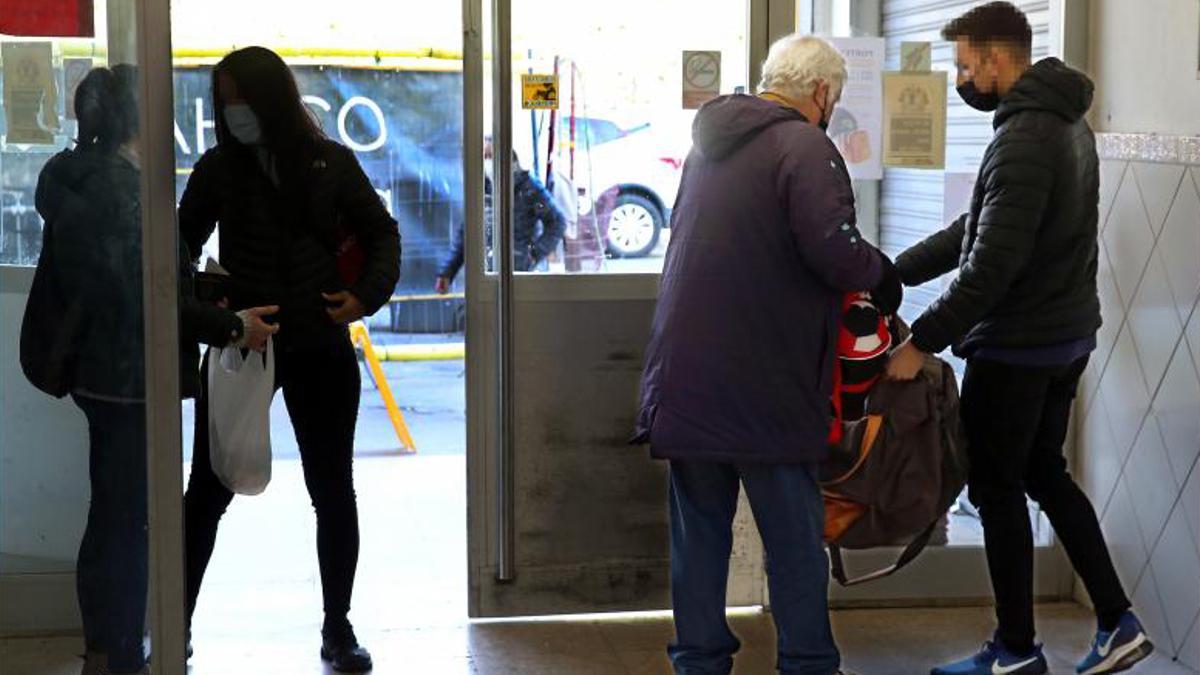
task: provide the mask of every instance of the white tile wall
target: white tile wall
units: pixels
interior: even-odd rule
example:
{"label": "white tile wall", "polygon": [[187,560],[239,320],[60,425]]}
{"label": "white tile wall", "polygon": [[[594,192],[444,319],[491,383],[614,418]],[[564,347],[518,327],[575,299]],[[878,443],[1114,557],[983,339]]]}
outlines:
{"label": "white tile wall", "polygon": [[1187,167],[1173,164],[1133,163],[1134,176],[1151,225],[1157,235],[1161,230],[1167,214],[1171,207],[1178,189],[1187,172]]}
{"label": "white tile wall", "polygon": [[1101,173],[1102,254],[1100,272],[1101,297],[1106,325],[1100,336],[1100,347],[1081,387],[1078,473],[1083,487],[1095,502],[1118,572],[1160,651],[1200,673],[1200,372],[1200,171],[1200,167],[1105,159]]}
{"label": "white tile wall", "polygon": [[1160,430],[1176,482],[1180,486],[1184,486],[1200,451],[1200,415],[1195,414],[1200,408],[1200,381],[1193,377],[1192,360],[1189,350],[1181,346],[1176,352],[1152,407],[1155,419]]}
{"label": "white tile wall", "polygon": [[1200,621],[1193,626],[1191,633],[1179,655],[1179,662],[1185,665],[1196,671],[1200,671]]}
{"label": "white tile wall", "polygon": [[1186,320],[1191,308],[1191,303],[1200,289],[1200,215],[1200,193],[1190,180],[1185,180],[1181,185],[1160,237],[1159,251],[1166,266],[1169,280],[1181,320]]}

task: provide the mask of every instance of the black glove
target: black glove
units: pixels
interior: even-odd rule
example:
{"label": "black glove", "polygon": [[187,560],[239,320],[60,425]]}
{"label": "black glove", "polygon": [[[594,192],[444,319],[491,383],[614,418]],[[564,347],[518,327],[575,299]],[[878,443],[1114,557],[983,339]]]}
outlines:
{"label": "black glove", "polygon": [[900,276],[894,264],[887,255],[880,252],[883,271],[882,279],[877,286],[869,291],[873,302],[885,316],[894,315],[899,309],[903,300],[903,288]]}

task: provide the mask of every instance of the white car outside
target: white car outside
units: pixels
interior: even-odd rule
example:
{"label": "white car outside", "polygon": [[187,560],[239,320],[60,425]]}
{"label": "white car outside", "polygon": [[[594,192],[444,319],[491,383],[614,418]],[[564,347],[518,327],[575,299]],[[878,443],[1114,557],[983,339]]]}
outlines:
{"label": "white car outside", "polygon": [[[636,123],[622,124],[612,119],[601,117],[576,118],[575,183],[580,193],[579,205],[582,213],[587,213],[600,196],[615,190],[616,200],[609,218],[607,241],[609,253],[615,258],[633,258],[646,256],[656,249],[662,229],[669,227],[669,218],[679,186],[683,162],[691,146],[690,131],[693,113],[689,112]],[[559,162],[560,169],[566,170],[566,138],[564,133]]]}

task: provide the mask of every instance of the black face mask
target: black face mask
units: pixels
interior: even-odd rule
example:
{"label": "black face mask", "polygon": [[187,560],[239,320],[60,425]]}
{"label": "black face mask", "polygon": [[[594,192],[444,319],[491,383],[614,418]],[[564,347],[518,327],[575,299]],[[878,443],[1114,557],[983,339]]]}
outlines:
{"label": "black face mask", "polygon": [[977,110],[985,112],[991,112],[996,110],[1000,102],[1000,96],[996,93],[982,93],[977,89],[973,80],[969,80],[964,83],[957,86],[957,91],[966,104]]}
{"label": "black face mask", "polygon": [[827,133],[828,129],[830,125],[830,121],[826,119],[826,114],[827,110],[822,108],[818,108],[820,111],[820,118],[817,123],[818,126],[822,131]]}

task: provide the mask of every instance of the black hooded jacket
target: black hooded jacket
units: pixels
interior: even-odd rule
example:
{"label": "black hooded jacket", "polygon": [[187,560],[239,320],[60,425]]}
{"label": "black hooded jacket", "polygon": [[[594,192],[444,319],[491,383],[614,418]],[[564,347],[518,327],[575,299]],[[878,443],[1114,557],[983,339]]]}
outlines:
{"label": "black hooded jacket", "polygon": [[1092,337],[1102,323],[1097,289],[1099,165],[1094,136],[1084,117],[1092,102],[1094,85],[1086,76],[1052,57],[1035,63],[1003,98],[992,121],[996,133],[984,156],[969,209],[950,226],[903,253],[895,263],[906,286],[920,285],[959,267],[959,274],[946,291],[912,324],[913,343],[924,352],[937,353],[952,345],[959,355],[969,356],[980,347],[1020,349],[1050,346]]}

